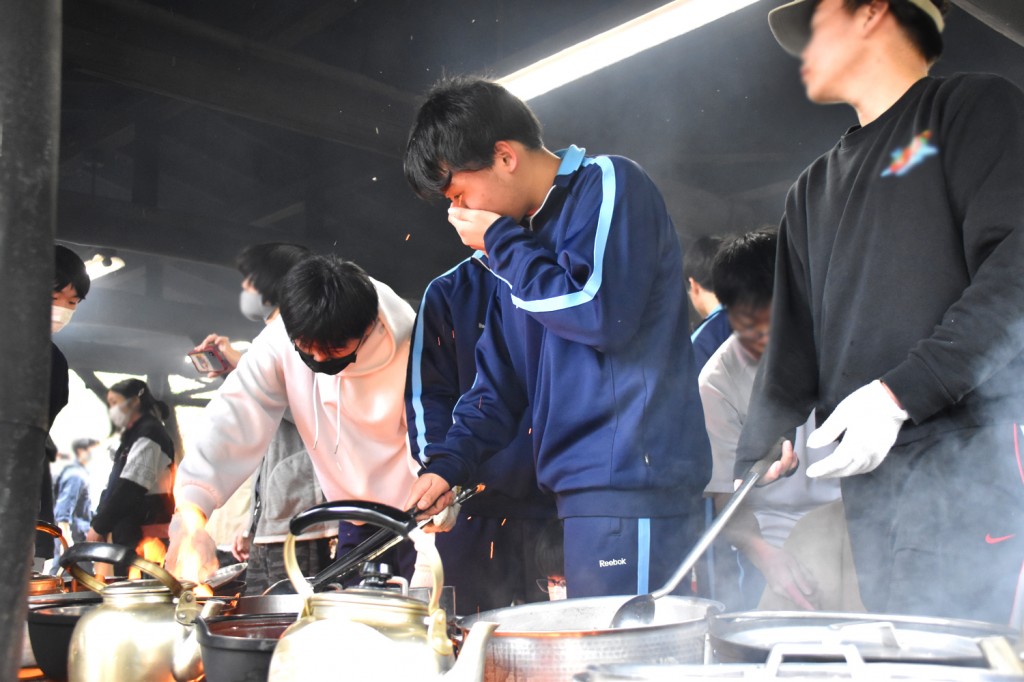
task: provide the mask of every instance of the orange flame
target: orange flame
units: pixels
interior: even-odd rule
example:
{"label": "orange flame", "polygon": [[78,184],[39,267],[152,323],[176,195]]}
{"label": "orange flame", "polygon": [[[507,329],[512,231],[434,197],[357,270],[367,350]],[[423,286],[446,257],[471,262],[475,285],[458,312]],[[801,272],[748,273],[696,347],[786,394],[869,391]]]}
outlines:
{"label": "orange flame", "polygon": [[[158,565],[162,565],[166,553],[166,549],[163,543],[160,539],[153,537],[144,537],[139,543],[135,549],[136,554],[142,558],[154,563]],[[137,579],[141,577],[141,572],[134,566],[129,569],[128,579]]]}

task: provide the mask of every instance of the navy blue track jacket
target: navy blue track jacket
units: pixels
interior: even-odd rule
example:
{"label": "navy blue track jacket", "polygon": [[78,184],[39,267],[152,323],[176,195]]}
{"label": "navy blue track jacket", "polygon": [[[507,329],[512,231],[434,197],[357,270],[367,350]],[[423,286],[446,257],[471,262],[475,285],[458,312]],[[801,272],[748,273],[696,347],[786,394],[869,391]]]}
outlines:
{"label": "navy blue track jacket", "polygon": [[632,161],[619,157],[586,157],[583,148],[566,149],[551,192],[525,228],[506,216],[495,221],[484,237],[491,269],[502,281],[477,348],[475,385],[459,400],[446,441],[426,446],[427,470],[452,483],[470,483],[478,464],[512,440],[522,414],[529,408],[539,486],[555,494],[560,516],[652,517],[688,514],[709,479],[711,462],[689,336],[679,241],[660,194],[650,178]]}
{"label": "navy blue track jacket", "polygon": [[[500,282],[487,268],[485,255],[479,251],[430,283],[421,300],[413,332],[406,392],[407,419],[411,454],[423,463],[421,455],[428,443],[443,442],[452,424],[452,412],[460,397],[471,388],[476,375],[475,348],[485,326],[486,314]],[[468,501],[463,507],[463,514],[478,514],[519,518],[546,518],[554,515],[554,502],[537,487],[528,414],[524,414],[511,443],[481,465],[472,483],[481,482],[487,486],[485,493]]]}

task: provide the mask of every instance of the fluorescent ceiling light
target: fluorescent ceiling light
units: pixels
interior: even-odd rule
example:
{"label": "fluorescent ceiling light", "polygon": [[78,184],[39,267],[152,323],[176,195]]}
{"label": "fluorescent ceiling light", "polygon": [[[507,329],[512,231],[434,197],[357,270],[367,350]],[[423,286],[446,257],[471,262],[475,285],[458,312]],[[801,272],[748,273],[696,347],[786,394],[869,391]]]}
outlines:
{"label": "fluorescent ceiling light", "polygon": [[92,258],[85,262],[87,273],[92,281],[112,273],[125,267],[125,262],[120,257],[114,256],[105,256],[101,254],[95,254]]}
{"label": "fluorescent ceiling light", "polygon": [[502,78],[498,82],[521,99],[528,100],[711,22],[757,2],[757,0],[676,0],[657,9],[575,45]]}

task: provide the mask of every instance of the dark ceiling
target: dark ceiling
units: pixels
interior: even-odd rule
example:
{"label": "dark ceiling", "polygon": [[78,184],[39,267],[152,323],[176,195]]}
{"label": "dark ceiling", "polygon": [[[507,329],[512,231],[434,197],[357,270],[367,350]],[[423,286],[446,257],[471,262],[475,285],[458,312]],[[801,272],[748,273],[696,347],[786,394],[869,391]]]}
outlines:
{"label": "dark ceiling", "polygon": [[[87,258],[98,250],[123,256],[128,267],[97,282],[72,324],[56,338],[74,369],[86,374],[99,370],[159,375],[184,372],[183,355],[210,331],[251,339],[261,326],[243,320],[237,308],[239,277],[231,263],[244,245],[266,241],[294,241],[351,259],[414,302],[429,280],[468,254],[446,222],[443,207],[416,200],[401,176],[401,151],[421,93],[443,73],[474,73],[498,77],[658,6],[665,0],[273,0],[76,0],[64,3],[58,238]],[[786,191],[801,169],[855,121],[849,108],[811,106],[804,97],[794,60],[777,48],[764,17],[780,0],[762,2],[529,102],[545,126],[547,147],[580,144],[592,152],[626,154],[648,169],[665,195],[685,245],[698,234],[738,232],[778,221]],[[1024,87],[1024,4],[1018,0],[963,0],[948,16],[946,54],[933,72],[982,71],[1001,73]]]}

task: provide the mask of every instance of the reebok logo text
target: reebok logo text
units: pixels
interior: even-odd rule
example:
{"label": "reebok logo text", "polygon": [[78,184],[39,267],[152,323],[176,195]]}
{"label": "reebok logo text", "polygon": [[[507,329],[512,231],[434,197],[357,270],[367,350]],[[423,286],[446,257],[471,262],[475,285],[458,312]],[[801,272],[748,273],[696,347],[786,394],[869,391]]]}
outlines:
{"label": "reebok logo text", "polygon": [[620,559],[604,560],[599,560],[599,567],[604,568],[604,567],[619,566],[626,565],[626,558],[618,558]]}

